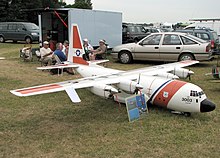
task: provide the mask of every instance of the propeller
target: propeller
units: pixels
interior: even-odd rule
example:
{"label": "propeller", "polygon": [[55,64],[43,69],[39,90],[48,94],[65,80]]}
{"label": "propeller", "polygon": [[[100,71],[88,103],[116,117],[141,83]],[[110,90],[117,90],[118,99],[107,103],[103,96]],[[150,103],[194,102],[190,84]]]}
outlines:
{"label": "propeller", "polygon": [[189,69],[179,68],[174,68],[172,72],[170,72],[177,76],[181,78],[185,78],[183,79],[189,78],[190,81],[191,79],[191,75],[192,75],[195,73]]}
{"label": "propeller", "polygon": [[135,89],[134,93],[137,94],[139,93],[137,92],[144,88],[143,86],[139,84],[140,82],[140,78],[141,74],[139,73],[138,81],[135,87]]}
{"label": "propeller", "polygon": [[188,74],[188,76],[186,76],[190,79],[188,80],[191,81],[191,75],[193,75],[195,73],[189,69]]}

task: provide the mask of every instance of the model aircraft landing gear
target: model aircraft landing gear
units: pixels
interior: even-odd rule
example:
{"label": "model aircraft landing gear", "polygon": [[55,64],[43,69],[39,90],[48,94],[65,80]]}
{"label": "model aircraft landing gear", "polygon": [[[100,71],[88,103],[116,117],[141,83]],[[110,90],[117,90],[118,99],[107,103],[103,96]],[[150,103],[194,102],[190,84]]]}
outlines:
{"label": "model aircraft landing gear", "polygon": [[183,112],[175,111],[171,111],[172,114],[185,115],[183,116],[190,117],[191,115],[191,113],[189,112]]}
{"label": "model aircraft landing gear", "polygon": [[189,112],[183,112],[183,115],[187,117],[190,117],[191,115],[191,113]]}

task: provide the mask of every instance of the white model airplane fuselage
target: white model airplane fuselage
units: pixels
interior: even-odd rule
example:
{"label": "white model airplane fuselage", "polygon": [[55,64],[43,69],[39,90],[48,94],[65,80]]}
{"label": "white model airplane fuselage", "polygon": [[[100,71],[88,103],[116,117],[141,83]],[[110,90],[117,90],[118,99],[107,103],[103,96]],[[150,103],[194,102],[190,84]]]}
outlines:
{"label": "white model airplane fuselage", "polygon": [[147,103],[159,106],[183,113],[200,112],[209,112],[215,109],[215,104],[208,100],[202,89],[196,85],[175,79],[178,78],[185,78],[194,72],[181,67],[189,66],[198,63],[198,61],[185,61],[161,65],[150,67],[127,71],[124,71],[106,68],[95,64],[101,61],[91,61],[87,62],[82,59],[82,55],[84,52],[82,47],[81,40],[77,25],[73,25],[72,33],[74,41],[70,41],[69,61],[75,61],[72,65],[75,69],[83,78],[81,79],[73,80],[50,84],[32,87],[14,90],[10,92],[18,96],[27,96],[61,91],[65,90],[73,102],[81,102],[75,90],[76,89],[89,88],[92,93],[105,98],[114,98],[114,100],[124,103],[126,98],[119,99],[115,96],[122,94],[132,95],[138,92],[144,94],[147,99]]}
{"label": "white model airplane fuselage", "polygon": [[[205,112],[214,110],[214,105],[208,101],[206,96],[201,88],[196,85],[182,81],[176,80],[169,78],[154,76],[149,76],[147,72],[143,73],[144,72],[138,70],[133,74],[127,75],[127,73],[122,71],[112,69],[100,67],[90,67],[81,65],[75,70],[84,77],[89,77],[100,76],[95,79],[98,85],[105,85],[107,81],[105,80],[116,80],[114,79],[120,80],[120,83],[112,87],[117,89],[118,87],[127,93],[132,94],[134,93],[136,84],[139,84],[143,86],[142,92],[150,98],[149,101],[151,104],[167,108],[173,110],[183,112]],[[107,91],[103,91],[103,89],[95,88],[91,88],[92,92],[102,97],[108,98],[111,93]],[[207,103],[211,105],[211,107],[208,107]],[[107,75],[109,77],[103,80]],[[100,75],[106,74],[104,77]]]}

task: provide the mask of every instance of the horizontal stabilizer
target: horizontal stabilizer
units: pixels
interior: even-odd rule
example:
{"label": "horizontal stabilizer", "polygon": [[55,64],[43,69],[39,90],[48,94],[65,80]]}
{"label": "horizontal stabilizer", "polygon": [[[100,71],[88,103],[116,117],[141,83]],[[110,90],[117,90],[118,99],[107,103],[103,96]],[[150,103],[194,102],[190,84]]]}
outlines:
{"label": "horizontal stabilizer", "polygon": [[56,65],[47,66],[41,67],[37,67],[38,70],[44,70],[57,69],[72,68],[76,68],[80,65],[74,64],[58,64]]}
{"label": "horizontal stabilizer", "polygon": [[66,87],[65,90],[68,95],[70,98],[72,102],[77,103],[81,102],[81,100],[78,95],[74,88],[72,87]]}
{"label": "horizontal stabilizer", "polygon": [[94,65],[104,63],[109,62],[109,60],[91,60],[93,61],[88,61],[89,65]]}

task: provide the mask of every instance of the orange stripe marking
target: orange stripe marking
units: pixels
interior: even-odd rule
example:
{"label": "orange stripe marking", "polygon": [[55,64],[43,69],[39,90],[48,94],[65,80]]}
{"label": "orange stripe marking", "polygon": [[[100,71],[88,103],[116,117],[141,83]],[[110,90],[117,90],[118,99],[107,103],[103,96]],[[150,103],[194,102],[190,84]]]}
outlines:
{"label": "orange stripe marking", "polygon": [[15,91],[20,93],[22,94],[25,94],[37,92],[48,90],[55,89],[55,88],[59,88],[63,87],[57,84],[51,84],[53,85],[49,85],[40,87],[31,88],[22,90]]}
{"label": "orange stripe marking", "polygon": [[73,56],[73,63],[76,63],[84,65],[89,65],[89,63],[81,57]]}
{"label": "orange stripe marking", "polygon": [[80,40],[79,33],[77,27],[78,26],[73,26],[73,48],[83,49],[82,48],[81,41]]}
{"label": "orange stripe marking", "polygon": [[159,106],[166,107],[173,96],[180,88],[186,84],[186,82],[175,80],[169,83],[162,89],[160,91],[157,95],[154,100],[154,104]]}

